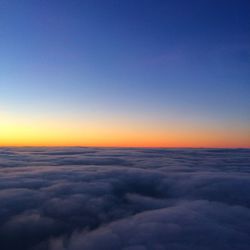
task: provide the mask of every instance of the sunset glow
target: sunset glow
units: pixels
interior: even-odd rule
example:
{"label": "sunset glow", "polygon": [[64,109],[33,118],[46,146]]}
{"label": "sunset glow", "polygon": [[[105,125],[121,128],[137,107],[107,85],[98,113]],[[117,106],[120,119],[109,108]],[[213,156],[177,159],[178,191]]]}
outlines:
{"label": "sunset glow", "polygon": [[167,122],[159,124],[150,123],[146,121],[122,121],[107,121],[95,119],[91,120],[87,120],[69,121],[65,119],[61,119],[53,120],[53,118],[42,119],[34,118],[25,118],[2,115],[3,121],[0,125],[0,146],[81,146],[134,147],[249,147],[249,136],[250,132],[248,128],[243,128],[237,133],[229,128],[224,129],[209,125],[209,126],[177,121],[176,125],[172,122]]}

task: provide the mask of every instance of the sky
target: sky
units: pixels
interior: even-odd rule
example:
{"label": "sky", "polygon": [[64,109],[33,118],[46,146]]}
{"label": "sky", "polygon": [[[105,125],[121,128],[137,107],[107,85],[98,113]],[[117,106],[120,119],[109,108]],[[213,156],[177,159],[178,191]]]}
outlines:
{"label": "sky", "polygon": [[238,0],[227,1],[221,0],[160,1],[146,0],[106,1],[98,0],[22,0],[0,0],[0,146],[96,146],[161,147],[250,147],[250,1]]}

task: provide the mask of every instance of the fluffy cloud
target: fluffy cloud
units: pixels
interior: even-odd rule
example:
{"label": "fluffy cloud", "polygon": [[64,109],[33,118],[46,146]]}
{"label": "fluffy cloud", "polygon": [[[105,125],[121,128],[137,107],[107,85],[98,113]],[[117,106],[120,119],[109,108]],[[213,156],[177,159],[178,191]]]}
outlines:
{"label": "fluffy cloud", "polygon": [[134,250],[183,250],[195,249],[200,250],[235,249],[248,250],[250,243],[250,174],[250,150],[214,150],[132,149],[78,148],[0,148],[0,250],[60,250],[93,250],[111,249]]}

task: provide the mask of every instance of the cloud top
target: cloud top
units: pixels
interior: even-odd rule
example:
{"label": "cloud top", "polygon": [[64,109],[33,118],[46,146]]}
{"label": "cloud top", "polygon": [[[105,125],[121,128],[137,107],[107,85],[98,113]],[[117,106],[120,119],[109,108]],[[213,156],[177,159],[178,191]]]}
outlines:
{"label": "cloud top", "polygon": [[206,250],[211,249],[248,250],[250,243],[250,167],[250,149],[154,149],[82,148],[0,148],[0,250],[7,250],[83,250],[113,250],[161,250],[165,249],[176,250]]}

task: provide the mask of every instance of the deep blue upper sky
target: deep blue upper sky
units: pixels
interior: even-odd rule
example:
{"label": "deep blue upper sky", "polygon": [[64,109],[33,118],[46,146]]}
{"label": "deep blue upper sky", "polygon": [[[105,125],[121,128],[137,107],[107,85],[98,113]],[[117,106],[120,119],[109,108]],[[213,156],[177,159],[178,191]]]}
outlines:
{"label": "deep blue upper sky", "polygon": [[59,0],[18,0],[3,0],[1,4],[0,72],[1,76],[0,93],[0,104],[2,109],[12,112],[30,113],[49,112],[64,115],[71,114],[80,117],[92,112],[104,115],[123,115],[135,117],[139,114],[157,121],[166,120],[170,117],[187,117],[196,121],[214,120],[220,125],[236,122],[244,127],[248,126],[250,122],[250,2],[242,0],[234,1],[208,0],[174,1],[137,0],[116,1],[76,0],[67,1]]}

